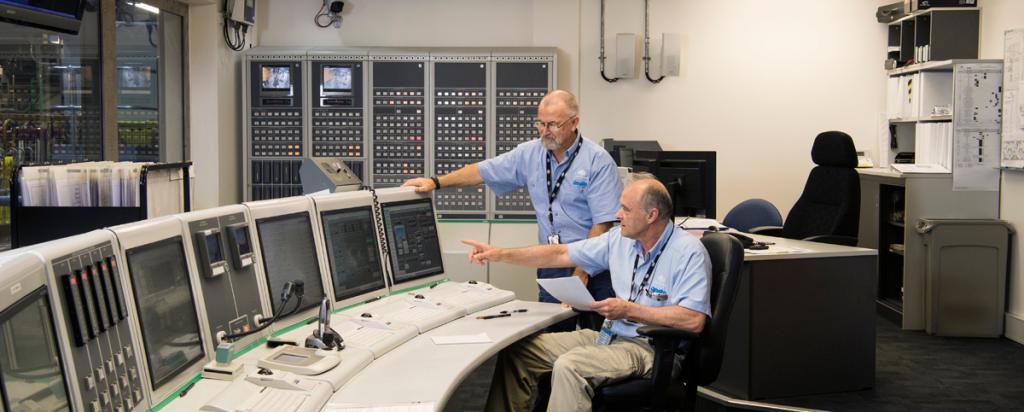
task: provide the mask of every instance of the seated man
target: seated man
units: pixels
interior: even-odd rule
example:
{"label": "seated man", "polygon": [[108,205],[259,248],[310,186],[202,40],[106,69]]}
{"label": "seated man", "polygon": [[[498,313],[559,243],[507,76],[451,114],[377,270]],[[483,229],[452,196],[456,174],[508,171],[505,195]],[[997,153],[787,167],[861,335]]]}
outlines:
{"label": "seated man", "polygon": [[529,410],[531,393],[536,389],[538,375],[552,371],[552,390],[548,411],[590,410],[594,387],[632,377],[648,376],[652,369],[653,349],[645,338],[638,337],[636,330],[641,325],[658,325],[700,332],[709,315],[710,261],[706,251],[698,240],[674,225],[671,218],[672,204],[666,188],[656,180],[648,177],[629,184],[622,193],[616,218],[622,223],[603,235],[565,245],[543,245],[514,249],[497,248],[474,241],[462,241],[474,248],[469,255],[471,262],[502,262],[535,267],[567,267],[577,265],[590,274],[610,270],[615,297],[593,303],[590,308],[607,318],[600,332],[587,329],[568,332],[540,334],[517,342],[500,354],[488,402],[488,410]]}

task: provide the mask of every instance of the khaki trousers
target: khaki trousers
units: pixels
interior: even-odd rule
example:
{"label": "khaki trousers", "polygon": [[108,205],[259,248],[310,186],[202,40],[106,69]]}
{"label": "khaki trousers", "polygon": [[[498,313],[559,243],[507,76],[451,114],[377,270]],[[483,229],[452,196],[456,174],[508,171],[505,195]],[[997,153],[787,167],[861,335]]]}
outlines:
{"label": "khaki trousers", "polygon": [[616,337],[610,345],[602,346],[595,343],[599,332],[586,329],[570,332],[541,334],[521,340],[502,351],[499,356],[487,403],[487,411],[529,411],[531,407],[530,396],[536,389],[539,375],[551,371],[551,395],[548,405],[548,411],[590,411],[595,387],[633,377],[645,377],[650,375],[653,362],[653,349],[645,339]]}

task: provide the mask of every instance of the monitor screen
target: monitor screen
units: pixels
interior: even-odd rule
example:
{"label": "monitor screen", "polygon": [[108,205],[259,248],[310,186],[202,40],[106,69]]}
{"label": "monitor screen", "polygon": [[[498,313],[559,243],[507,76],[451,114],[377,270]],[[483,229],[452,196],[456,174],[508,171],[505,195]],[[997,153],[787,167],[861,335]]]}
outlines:
{"label": "monitor screen", "polygon": [[322,85],[323,91],[350,91],[352,88],[352,67],[348,66],[323,66],[323,76]]}
{"label": "monitor screen", "polygon": [[0,355],[0,369],[3,392],[10,410],[70,410],[69,399],[54,328],[45,287],[41,287],[0,312]]}
{"label": "monitor screen", "polygon": [[[304,283],[304,296],[299,310],[315,306],[323,299],[324,293],[309,214],[305,212],[260,219],[256,222],[262,251],[265,271],[274,315],[282,311],[280,297],[285,284],[289,281],[301,279]],[[290,313],[296,306],[296,299],[292,298],[285,309]]]}
{"label": "monitor screen", "polygon": [[123,66],[118,68],[119,84],[119,89],[136,90],[149,90],[151,87],[152,72],[150,67],[146,66]]}
{"label": "monitor screen", "polygon": [[151,379],[154,388],[158,388],[172,379],[185,369],[205,356],[194,302],[181,237],[175,237],[126,250],[127,264],[134,292]]}
{"label": "monitor screen", "polygon": [[243,255],[252,253],[252,248],[247,225],[239,225],[231,228],[234,241],[236,243],[239,255]]}
{"label": "monitor screen", "polygon": [[261,87],[265,90],[290,90],[292,86],[291,77],[291,71],[289,65],[265,65],[261,67],[262,71],[262,76]]}
{"label": "monitor screen", "polygon": [[223,256],[220,238],[220,232],[213,232],[205,235],[205,246],[207,251],[207,255],[209,260],[208,264],[213,264],[225,261]]}
{"label": "monitor screen", "polygon": [[431,199],[418,199],[418,200],[390,203],[382,206],[382,210],[394,281],[398,283],[443,273],[442,257]]}
{"label": "monitor screen", "polygon": [[337,210],[322,213],[323,227],[336,300],[341,300],[386,287],[374,227],[371,208],[367,206],[362,208]]}

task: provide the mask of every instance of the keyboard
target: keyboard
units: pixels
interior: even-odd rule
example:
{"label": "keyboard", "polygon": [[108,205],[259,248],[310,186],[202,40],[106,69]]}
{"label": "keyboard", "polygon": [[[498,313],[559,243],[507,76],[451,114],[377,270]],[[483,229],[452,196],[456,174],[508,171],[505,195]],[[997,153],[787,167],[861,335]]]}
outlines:
{"label": "keyboard", "polygon": [[264,388],[261,398],[251,410],[253,412],[270,412],[299,411],[302,405],[308,398],[307,394],[302,392],[285,390],[270,388]]}
{"label": "keyboard", "polygon": [[393,336],[394,332],[377,328],[366,326],[361,326],[359,327],[348,331],[342,334],[342,337],[347,344],[351,344],[355,346],[370,347],[375,345]]}

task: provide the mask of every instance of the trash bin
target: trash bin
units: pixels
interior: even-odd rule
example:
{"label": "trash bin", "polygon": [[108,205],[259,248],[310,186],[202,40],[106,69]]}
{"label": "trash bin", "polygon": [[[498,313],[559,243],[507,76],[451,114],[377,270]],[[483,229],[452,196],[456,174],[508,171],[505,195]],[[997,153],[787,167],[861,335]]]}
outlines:
{"label": "trash bin", "polygon": [[998,337],[1003,334],[1006,290],[1008,267],[1008,246],[1013,229],[1005,221],[990,219],[919,219],[916,228],[924,243],[924,264],[926,288],[925,313],[926,331],[930,334],[945,336],[978,337]]}

